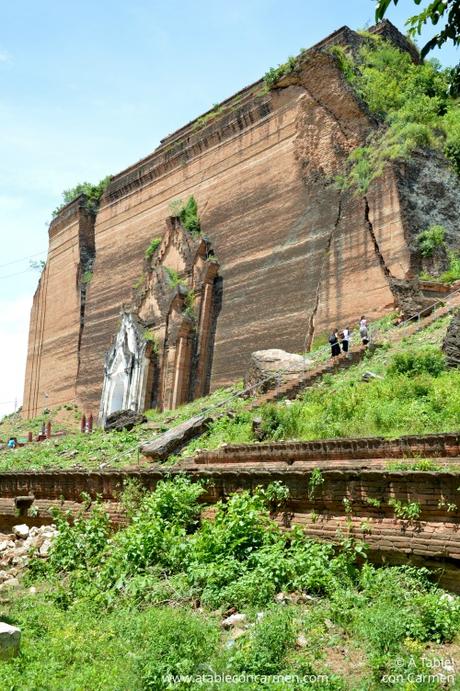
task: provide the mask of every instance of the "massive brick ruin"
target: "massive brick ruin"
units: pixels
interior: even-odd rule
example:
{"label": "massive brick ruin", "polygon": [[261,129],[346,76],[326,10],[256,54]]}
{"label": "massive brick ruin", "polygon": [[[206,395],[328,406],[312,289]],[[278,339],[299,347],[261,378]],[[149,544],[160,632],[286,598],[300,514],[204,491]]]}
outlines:
{"label": "massive brick ruin", "polygon": [[[431,224],[443,222],[450,244],[458,242],[454,216],[460,202],[457,186],[442,156],[421,152],[409,163],[390,166],[364,198],[337,189],[333,177],[342,170],[348,154],[365,140],[371,129],[379,126],[345,80],[330,47],[335,44],[358,45],[362,37],[345,26],[303,54],[299,66],[267,93],[261,80],[222,103],[220,110],[189,124],[166,138],[153,153],[113,178],[95,215],[86,210],[84,197],[68,204],[50,224],[48,259],[33,301],[23,411],[30,418],[50,406],[76,401],[83,409],[104,415],[118,407],[171,407],[242,377],[253,350],[276,347],[298,353],[331,326],[353,324],[362,312],[374,319],[393,308],[405,286],[419,269],[414,234]],[[203,237],[188,239],[177,218],[170,218],[170,202],[192,196],[197,200]],[[385,35],[404,49],[412,50],[403,37],[386,21],[370,30]],[[154,236],[164,239],[149,265],[145,267],[145,251]],[[173,270],[181,278],[170,292],[164,273]],[[194,294],[194,314],[190,314],[187,293]]]}

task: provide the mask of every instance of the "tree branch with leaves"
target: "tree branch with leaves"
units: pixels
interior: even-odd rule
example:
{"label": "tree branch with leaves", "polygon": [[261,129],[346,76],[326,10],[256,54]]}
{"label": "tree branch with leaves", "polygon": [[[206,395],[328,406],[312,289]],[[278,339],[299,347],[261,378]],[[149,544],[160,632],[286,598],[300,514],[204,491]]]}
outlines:
{"label": "tree branch with leaves", "polygon": [[[426,43],[421,50],[422,57],[425,57],[429,51],[436,47],[440,47],[450,40],[456,45],[460,45],[460,0],[433,0],[425,6],[420,13],[408,18],[407,25],[409,28],[409,35],[413,38],[421,33],[424,26],[430,22],[435,26],[442,20],[445,20],[445,26]],[[384,17],[392,1],[396,6],[400,0],[377,0],[376,13],[376,21],[381,21]],[[416,5],[420,5],[423,0],[414,0]]]}

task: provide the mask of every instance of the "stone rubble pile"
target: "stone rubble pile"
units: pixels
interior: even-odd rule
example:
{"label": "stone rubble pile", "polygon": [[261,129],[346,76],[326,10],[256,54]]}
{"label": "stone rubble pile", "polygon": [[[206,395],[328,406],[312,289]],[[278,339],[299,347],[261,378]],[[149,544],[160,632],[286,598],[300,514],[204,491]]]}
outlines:
{"label": "stone rubble pile", "polygon": [[27,565],[32,554],[41,558],[47,558],[52,542],[58,531],[55,525],[47,525],[29,528],[25,523],[14,526],[10,534],[0,534],[0,591],[20,586],[18,578]]}

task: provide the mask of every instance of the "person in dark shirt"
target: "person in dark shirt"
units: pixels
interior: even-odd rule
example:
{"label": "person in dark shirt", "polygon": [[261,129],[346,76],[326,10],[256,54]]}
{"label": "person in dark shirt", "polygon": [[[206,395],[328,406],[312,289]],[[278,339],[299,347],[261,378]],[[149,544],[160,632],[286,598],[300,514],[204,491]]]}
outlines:
{"label": "person in dark shirt", "polygon": [[329,342],[331,346],[331,357],[333,358],[338,356],[341,352],[339,340],[338,335],[338,329],[335,329],[331,334],[329,338]]}

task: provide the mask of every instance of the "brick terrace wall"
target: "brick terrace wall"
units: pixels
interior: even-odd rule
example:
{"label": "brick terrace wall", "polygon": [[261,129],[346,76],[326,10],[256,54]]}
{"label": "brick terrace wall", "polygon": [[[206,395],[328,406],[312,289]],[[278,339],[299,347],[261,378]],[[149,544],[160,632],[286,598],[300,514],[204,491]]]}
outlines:
{"label": "brick terrace wall", "polygon": [[415,435],[403,436],[394,440],[377,437],[345,438],[300,442],[289,442],[231,445],[224,446],[214,451],[199,452],[194,459],[198,465],[227,463],[264,462],[264,461],[293,463],[297,461],[305,461],[319,462],[333,460],[380,459],[456,457],[460,457],[460,433],[443,433],[441,434]]}
{"label": "brick terrace wall", "polygon": [[[279,518],[285,525],[296,524],[302,525],[308,534],[321,539],[337,541],[344,534],[362,538],[376,551],[408,557],[412,555],[460,565],[460,534],[458,530],[460,515],[460,474],[452,472],[404,472],[348,469],[322,471],[323,482],[317,486],[312,495],[310,481],[312,469],[307,470],[299,463],[273,462],[241,465],[223,464],[214,466],[185,463],[166,469],[158,465],[147,469],[129,469],[121,471],[80,472],[68,471],[49,471],[38,473],[18,473],[8,472],[0,474],[0,523],[9,527],[18,520],[14,513],[14,497],[32,493],[43,521],[50,521],[47,509],[51,506],[63,506],[74,512],[81,506],[81,493],[85,492],[94,497],[101,496],[116,523],[122,519],[118,503],[119,493],[126,478],[137,478],[146,488],[153,489],[158,481],[171,474],[186,472],[195,479],[212,481],[201,501],[212,504],[235,491],[263,486],[278,479],[289,487],[290,497]],[[414,521],[397,519],[390,502],[393,498],[404,504],[416,501],[420,506],[420,517]],[[380,502],[378,507],[372,505],[368,500]]]}

